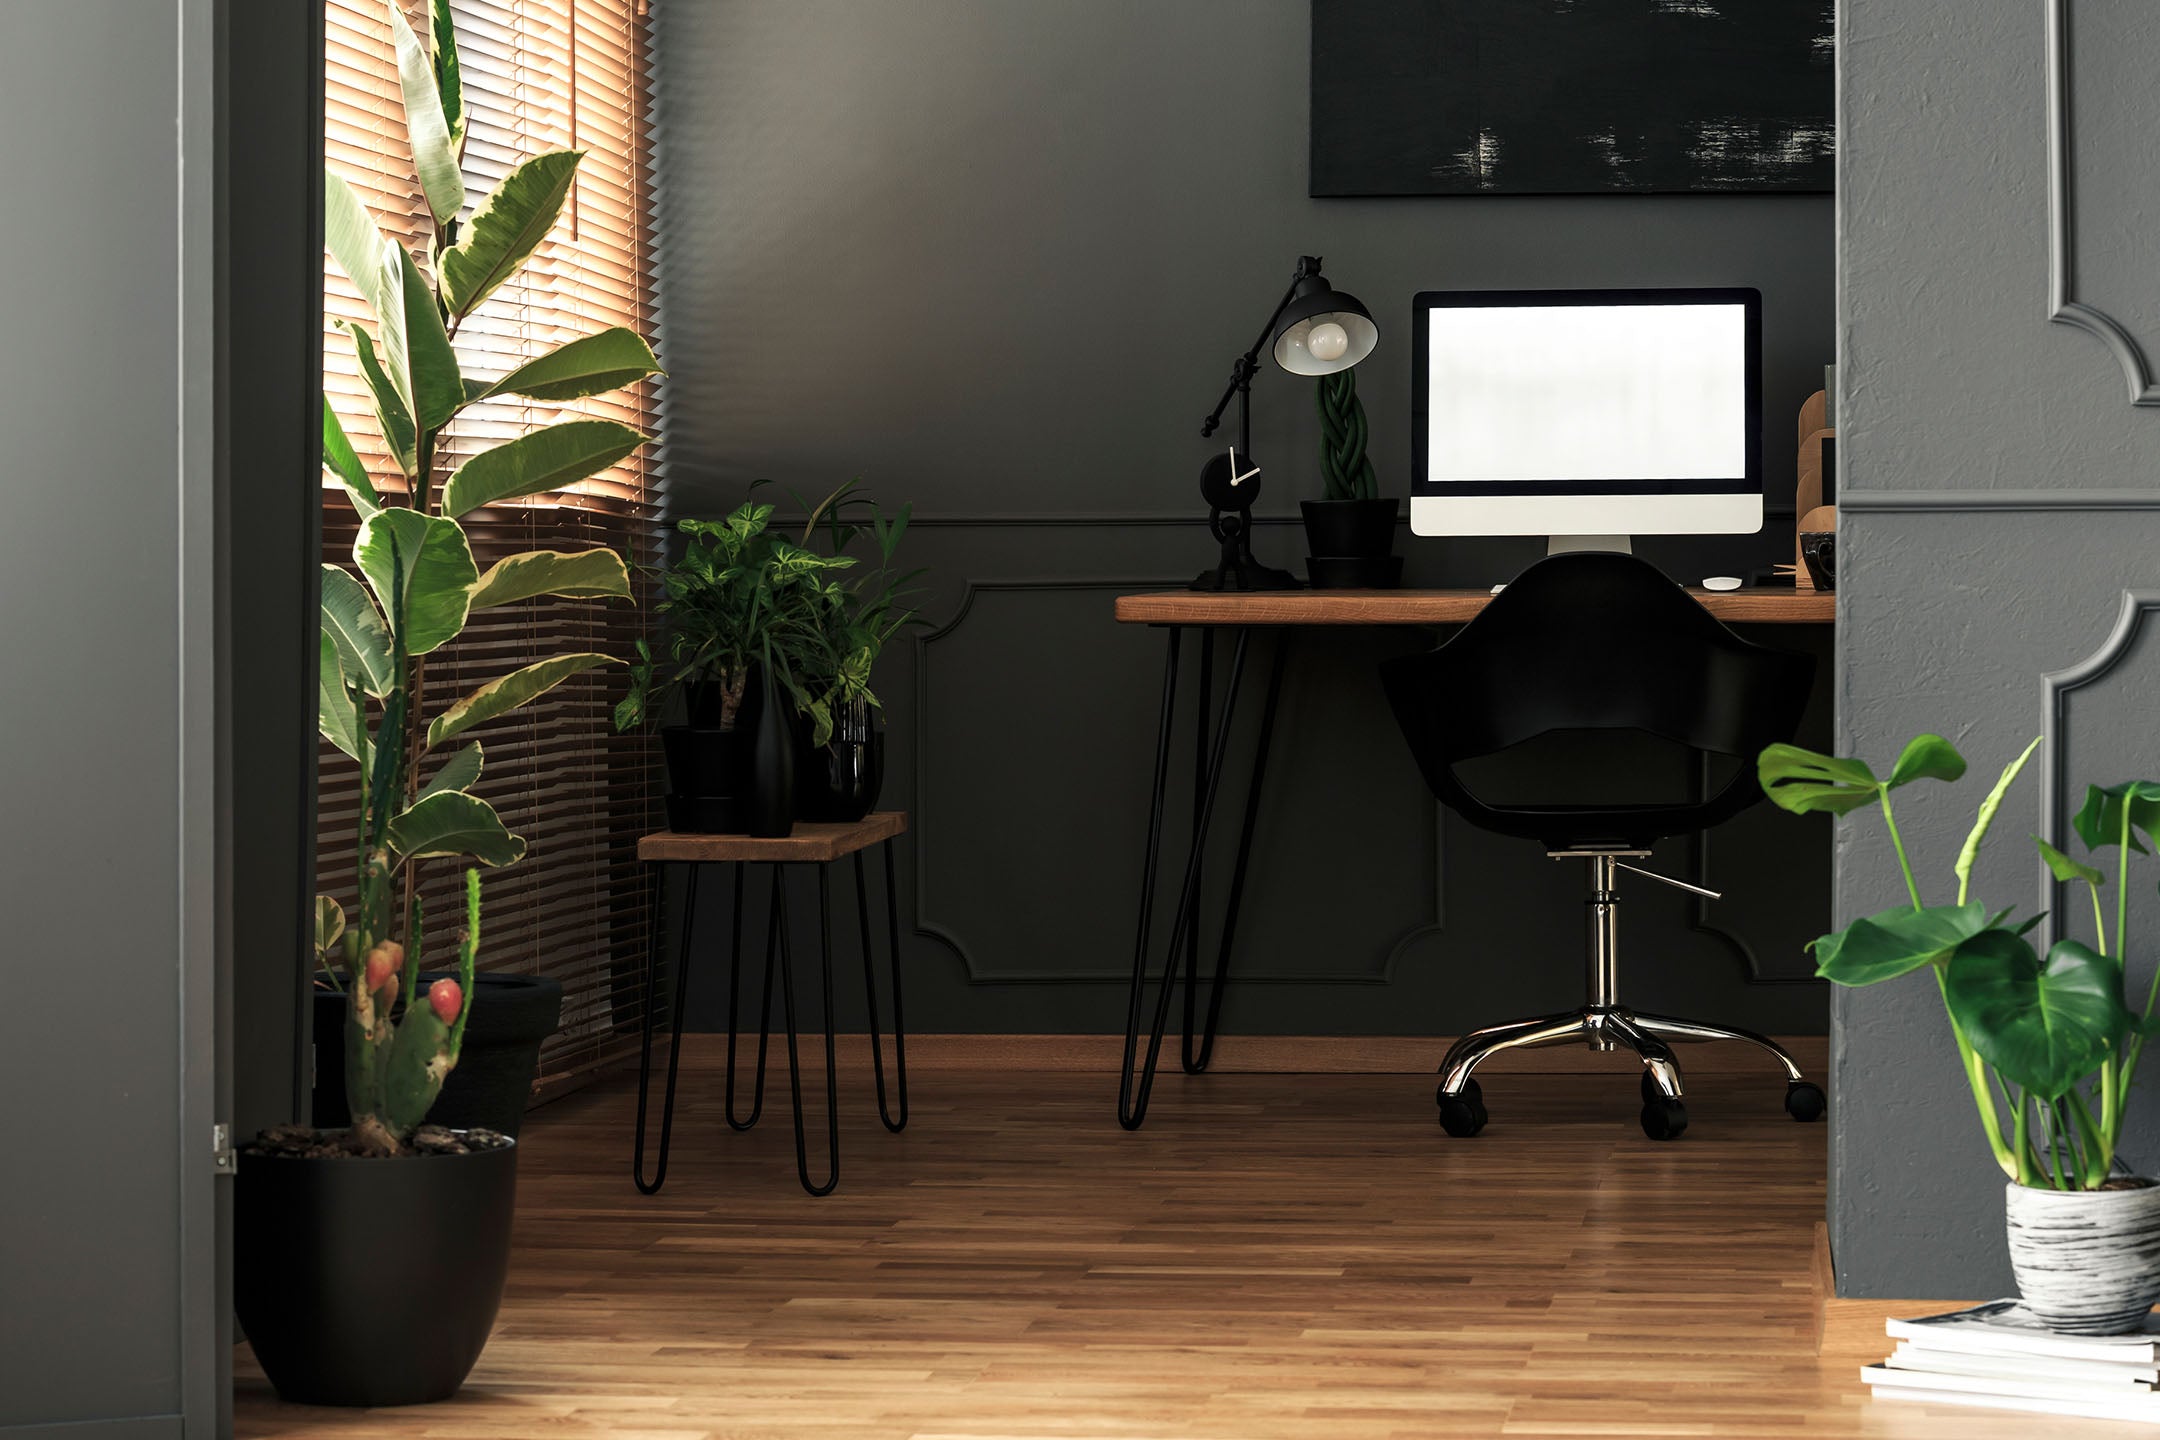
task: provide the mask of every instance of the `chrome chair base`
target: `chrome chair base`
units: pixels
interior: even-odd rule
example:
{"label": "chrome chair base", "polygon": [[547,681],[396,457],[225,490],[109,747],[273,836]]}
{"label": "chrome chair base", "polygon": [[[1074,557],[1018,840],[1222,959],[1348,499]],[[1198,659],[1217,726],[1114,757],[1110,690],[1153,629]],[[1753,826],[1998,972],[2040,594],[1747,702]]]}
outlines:
{"label": "chrome chair base", "polygon": [[1755,1032],[1636,1012],[1616,1006],[1586,1006],[1578,1010],[1482,1028],[1462,1037],[1451,1047],[1441,1065],[1439,1093],[1443,1099],[1465,1094],[1477,1066],[1490,1057],[1510,1049],[1576,1042],[1601,1051],[1625,1049],[1637,1054],[1660,1095],[1675,1101],[1684,1096],[1684,1081],[1670,1042],[1743,1041],[1768,1053],[1784,1068],[1788,1084],[1803,1082],[1802,1070],[1786,1050],[1770,1038]]}

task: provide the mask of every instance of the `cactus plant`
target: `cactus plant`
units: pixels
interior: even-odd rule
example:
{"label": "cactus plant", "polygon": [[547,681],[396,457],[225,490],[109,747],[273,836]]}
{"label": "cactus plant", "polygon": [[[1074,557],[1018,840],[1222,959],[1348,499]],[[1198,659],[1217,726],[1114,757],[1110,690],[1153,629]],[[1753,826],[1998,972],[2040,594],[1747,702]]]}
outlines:
{"label": "cactus plant", "polygon": [[461,162],[466,124],[449,0],[430,0],[425,39],[414,33],[398,0],[387,0],[417,177],[433,223],[425,253],[417,257],[384,236],[352,190],[333,172],[325,180],[326,247],[366,301],[375,325],[346,323],[392,472],[371,477],[326,396],[323,407],[324,466],[362,519],[351,567],[323,566],[320,732],[360,767],[363,782],[355,861],[357,913],[348,917],[329,896],[317,899],[316,951],[325,970],[347,993],[348,1148],[367,1155],[400,1153],[456,1064],[469,1015],[480,932],[480,871],[467,868],[457,976],[419,994],[421,915],[412,868],[430,858],[464,858],[488,868],[516,862],[526,846],[475,793],[484,755],[477,742],[435,759],[444,743],[583,672],[620,661],[598,652],[558,655],[512,670],[429,714],[426,657],[458,636],[473,611],[543,595],[629,599],[628,569],[612,549],[526,552],[479,571],[459,519],[475,510],[569,487],[626,457],[650,438],[614,421],[574,419],[543,427],[444,467],[442,438],[469,406],[500,395],[554,402],[600,394],[659,372],[646,341],[622,326],[575,339],[498,377],[466,377],[453,344],[459,326],[520,269],[557,221],[583,153],[568,150],[534,156],[511,170],[467,216]]}

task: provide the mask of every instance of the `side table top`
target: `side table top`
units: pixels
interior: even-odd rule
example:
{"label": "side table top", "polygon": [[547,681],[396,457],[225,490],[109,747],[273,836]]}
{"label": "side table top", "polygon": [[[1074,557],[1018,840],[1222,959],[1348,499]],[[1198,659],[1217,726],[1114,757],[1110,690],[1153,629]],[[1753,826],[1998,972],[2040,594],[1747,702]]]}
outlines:
{"label": "side table top", "polygon": [[[1473,619],[1493,598],[1488,589],[1388,590],[1307,589],[1290,591],[1224,592],[1171,591],[1120,595],[1114,602],[1115,620],[1125,623],[1214,626],[1281,625],[1348,625],[1371,626],[1456,624]],[[1834,624],[1837,596],[1828,592],[1800,591],[1781,587],[1719,592],[1691,589],[1687,592],[1719,620],[1731,623]]]}
{"label": "side table top", "polygon": [[789,837],[763,838],[740,834],[700,834],[665,831],[644,835],[638,842],[639,861],[714,862],[829,862],[896,837],[907,830],[906,811],[879,811],[853,822],[798,822]]}

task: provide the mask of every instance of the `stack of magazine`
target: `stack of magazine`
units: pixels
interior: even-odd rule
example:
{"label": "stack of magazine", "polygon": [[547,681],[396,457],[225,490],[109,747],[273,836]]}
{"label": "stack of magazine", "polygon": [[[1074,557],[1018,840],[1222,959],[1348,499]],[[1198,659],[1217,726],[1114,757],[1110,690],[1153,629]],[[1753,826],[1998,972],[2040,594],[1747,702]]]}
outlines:
{"label": "stack of magazine", "polygon": [[1900,1343],[1884,1363],[1862,1367],[1862,1377],[1880,1398],[2160,1424],[2160,1312],[2148,1318],[2145,1329],[2124,1335],[2095,1337],[2049,1331],[2015,1301],[2004,1300],[1932,1317],[1886,1321],[1886,1333]]}

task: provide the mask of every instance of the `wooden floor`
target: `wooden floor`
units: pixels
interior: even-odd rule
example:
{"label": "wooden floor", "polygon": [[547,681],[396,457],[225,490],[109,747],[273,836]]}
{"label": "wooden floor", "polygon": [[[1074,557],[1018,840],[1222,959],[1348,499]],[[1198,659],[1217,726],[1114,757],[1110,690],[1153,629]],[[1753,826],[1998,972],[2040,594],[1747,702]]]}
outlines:
{"label": "wooden floor", "polygon": [[538,1112],[526,1130],[514,1274],[494,1338],[461,1396],[440,1406],[362,1414],[281,1406],[241,1353],[237,1435],[533,1440],[543,1437],[845,1437],[849,1440],[1141,1437],[1241,1440],[1558,1435],[1797,1437],[2115,1435],[2128,1427],[1868,1402],[1855,1370],[1885,1352],[1878,1317],[1843,1311],[1821,1355],[1812,1232],[1823,1211],[1824,1127],[1788,1121],[1776,1082],[1698,1084],[1685,1139],[1658,1146],[1637,1131],[1632,1077],[1497,1074],[1487,1088],[1493,1123],[1477,1141],[1450,1141],[1436,1128],[1428,1076],[1165,1076],[1145,1130],[1125,1134],[1112,1117],[1113,1080],[1097,1073],[917,1071],[912,1125],[898,1138],[878,1129],[862,1072],[843,1099],[845,1173],[837,1195],[814,1201],[796,1188],[783,1082],[755,1133],[725,1129],[717,1074],[687,1068],[674,1165],[660,1197],[638,1196],[628,1178],[630,1091],[618,1083]]}

